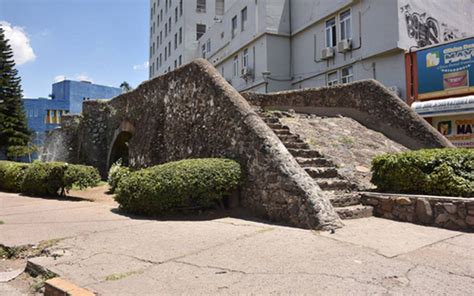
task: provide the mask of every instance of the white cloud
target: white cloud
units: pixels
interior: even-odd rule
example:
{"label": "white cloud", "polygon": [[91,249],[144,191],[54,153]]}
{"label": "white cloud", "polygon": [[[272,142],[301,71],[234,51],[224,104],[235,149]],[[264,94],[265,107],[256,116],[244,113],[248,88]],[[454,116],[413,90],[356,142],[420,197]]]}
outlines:
{"label": "white cloud", "polygon": [[75,76],[75,79],[81,81],[86,81],[93,82],[92,78],[91,78],[86,74],[88,73],[80,73]]}
{"label": "white cloud", "polygon": [[4,30],[5,37],[9,40],[9,43],[12,48],[15,62],[18,66],[35,60],[36,56],[30,44],[30,40],[27,34],[22,27],[13,26],[9,23],[5,21],[0,21],[0,25]]}
{"label": "white cloud", "polygon": [[138,64],[133,66],[133,70],[143,70],[148,69],[149,65],[149,62],[147,61],[141,64]]}
{"label": "white cloud", "polygon": [[54,81],[55,83],[60,82],[66,80],[66,76],[64,75],[58,75],[54,77]]}

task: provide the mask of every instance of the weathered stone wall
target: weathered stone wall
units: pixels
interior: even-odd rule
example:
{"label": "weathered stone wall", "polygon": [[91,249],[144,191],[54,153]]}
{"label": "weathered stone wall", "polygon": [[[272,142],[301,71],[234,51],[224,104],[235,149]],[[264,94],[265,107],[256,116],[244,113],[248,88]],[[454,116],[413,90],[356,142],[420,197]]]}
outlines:
{"label": "weathered stone wall", "polygon": [[449,229],[470,231],[474,231],[474,199],[470,198],[444,197],[415,195],[393,194],[371,193],[363,193],[361,199],[364,204],[373,206],[375,215],[385,218],[395,220],[435,226]]}
{"label": "weathered stone wall", "polygon": [[81,138],[77,137],[82,133],[80,131],[82,127],[82,115],[64,115],[62,118],[61,129],[55,129],[49,132],[46,137],[45,144],[41,152],[40,157],[41,161],[54,161],[75,162],[79,155],[80,149],[79,143]]}
{"label": "weathered stone wall", "polygon": [[110,164],[111,151],[115,141],[122,132],[132,134],[128,145],[130,166],[137,168],[142,168],[170,161],[194,157],[227,157],[235,159],[241,163],[248,176],[241,189],[241,204],[268,219],[306,228],[328,229],[341,226],[340,220],[314,180],[301,168],[272,131],[252,109],[245,99],[230,86],[210,64],[203,60],[199,60],[165,75],[146,82],[133,91],[119,96],[109,102],[95,101],[84,102],[81,126],[75,139],[78,143],[70,161],[96,166],[104,176]]}
{"label": "weathered stone wall", "polygon": [[324,116],[335,116],[340,115],[352,118],[369,128],[382,133],[389,138],[411,149],[447,147],[452,147],[451,143],[447,140],[400,99],[375,80],[366,80],[337,86],[281,92],[269,94],[243,93],[243,96],[252,104],[267,109],[287,110],[292,109],[300,113],[306,113]]}

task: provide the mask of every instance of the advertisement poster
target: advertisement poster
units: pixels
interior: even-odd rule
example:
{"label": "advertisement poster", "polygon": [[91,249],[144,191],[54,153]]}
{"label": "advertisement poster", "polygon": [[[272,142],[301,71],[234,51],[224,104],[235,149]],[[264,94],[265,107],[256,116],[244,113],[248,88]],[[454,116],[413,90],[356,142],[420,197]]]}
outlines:
{"label": "advertisement poster", "polygon": [[417,58],[418,94],[418,98],[422,100],[437,97],[466,94],[474,92],[474,38],[467,39],[440,46],[428,48],[417,52]]}
{"label": "advertisement poster", "polygon": [[437,117],[433,118],[433,126],[457,147],[460,148],[474,148],[474,118],[471,113],[470,114],[455,116],[447,117]]}

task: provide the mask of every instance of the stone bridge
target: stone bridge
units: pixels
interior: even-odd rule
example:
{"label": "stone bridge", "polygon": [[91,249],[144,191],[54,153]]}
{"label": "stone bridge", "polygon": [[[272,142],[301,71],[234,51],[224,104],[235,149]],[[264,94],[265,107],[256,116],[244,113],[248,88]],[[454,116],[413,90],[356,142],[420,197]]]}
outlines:
{"label": "stone bridge", "polygon": [[285,92],[267,95],[249,94],[239,94],[206,60],[197,60],[163,76],[142,83],[137,89],[119,96],[110,101],[85,101],[81,116],[64,116],[62,127],[51,134],[46,149],[46,160],[54,160],[91,165],[97,167],[104,178],[111,164],[120,159],[132,168],[143,168],[175,160],[200,157],[228,157],[240,162],[246,173],[246,179],[240,190],[240,204],[263,218],[305,228],[328,229],[339,228],[342,224],[327,195],[318,183],[297,160],[284,143],[255,110],[267,109],[296,110],[300,112],[331,115],[340,114],[353,118],[410,149],[430,147],[445,147],[450,145],[445,139],[400,100],[375,81],[365,81],[337,87]]}

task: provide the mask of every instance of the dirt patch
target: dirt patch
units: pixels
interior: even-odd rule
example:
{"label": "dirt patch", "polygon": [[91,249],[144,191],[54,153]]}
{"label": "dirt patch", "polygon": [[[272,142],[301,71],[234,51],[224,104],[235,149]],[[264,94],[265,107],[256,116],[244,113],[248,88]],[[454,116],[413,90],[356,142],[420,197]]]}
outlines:
{"label": "dirt patch", "polygon": [[70,190],[68,194],[69,196],[78,198],[89,201],[101,203],[119,207],[118,204],[114,199],[113,195],[108,193],[109,189],[109,185],[102,185],[92,188],[88,188],[84,190]]}
{"label": "dirt patch", "polygon": [[371,167],[371,161],[375,156],[386,153],[406,151],[408,149],[402,145],[391,140],[381,133],[367,128],[358,122],[350,118],[344,117],[322,117],[313,115],[299,114],[295,114],[291,117],[284,117],[280,119],[282,124],[287,125],[293,133],[297,134],[308,143],[311,148],[319,151],[326,157],[331,160],[337,165],[339,173],[357,185],[360,190],[368,190],[375,187],[370,181],[372,175],[370,171]]}

